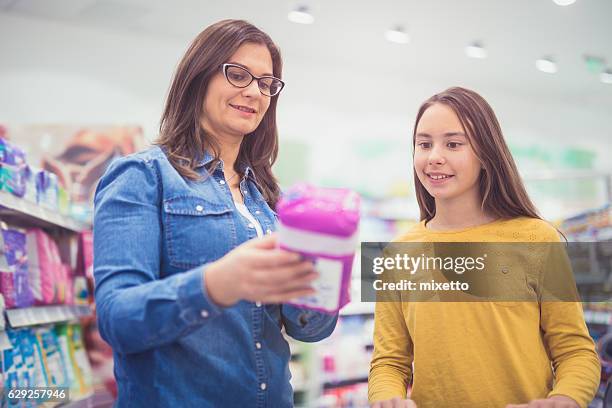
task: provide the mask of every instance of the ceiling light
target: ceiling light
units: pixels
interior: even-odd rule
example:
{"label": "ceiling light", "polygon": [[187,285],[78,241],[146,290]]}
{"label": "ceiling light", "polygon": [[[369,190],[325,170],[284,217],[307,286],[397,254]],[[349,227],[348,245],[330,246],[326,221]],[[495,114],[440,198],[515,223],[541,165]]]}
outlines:
{"label": "ceiling light", "polygon": [[548,73],[556,73],[558,69],[557,68],[557,64],[550,58],[544,58],[536,60],[536,65],[537,69],[543,72]]}
{"label": "ceiling light", "polygon": [[300,24],[312,24],[314,21],[314,16],[310,12],[308,6],[302,5],[296,8],[288,13],[288,17],[289,21]]}
{"label": "ceiling light", "polygon": [[395,26],[395,27],[386,31],[385,36],[386,39],[391,42],[400,44],[404,44],[408,43],[410,39],[409,35],[405,31],[405,29],[401,26]]}
{"label": "ceiling light", "polygon": [[575,3],[576,0],[553,0],[554,3],[560,6],[567,6],[572,4]]}
{"label": "ceiling light", "polygon": [[608,84],[612,84],[612,69],[607,69],[607,70],[602,72],[600,75],[601,82]]}
{"label": "ceiling light", "polygon": [[466,55],[471,58],[483,59],[487,57],[487,52],[485,48],[479,42],[475,42],[465,47],[465,51]]}

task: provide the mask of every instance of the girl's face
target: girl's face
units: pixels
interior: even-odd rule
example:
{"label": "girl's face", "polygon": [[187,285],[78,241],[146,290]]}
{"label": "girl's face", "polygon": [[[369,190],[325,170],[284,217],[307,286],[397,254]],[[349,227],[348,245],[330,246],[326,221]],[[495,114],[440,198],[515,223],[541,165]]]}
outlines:
{"label": "girl's face", "polygon": [[415,140],[414,167],[418,178],[430,195],[434,197],[436,201],[460,198],[478,193],[478,184],[481,168],[481,164],[471,147],[467,136],[459,119],[452,109],[444,104],[436,103],[429,107],[423,114],[417,126]]}
{"label": "girl's face", "polygon": [[[270,104],[270,97],[262,95],[258,87],[257,80],[253,80],[246,88],[239,88],[234,86],[227,81],[220,67],[217,73],[210,80],[204,99],[202,124],[205,130],[218,137],[241,138],[245,135],[252,132],[258,127]],[[245,43],[239,47],[237,51],[226,62],[242,66],[253,75],[257,76],[272,75],[273,69],[272,59],[269,50],[265,45],[253,43]]]}

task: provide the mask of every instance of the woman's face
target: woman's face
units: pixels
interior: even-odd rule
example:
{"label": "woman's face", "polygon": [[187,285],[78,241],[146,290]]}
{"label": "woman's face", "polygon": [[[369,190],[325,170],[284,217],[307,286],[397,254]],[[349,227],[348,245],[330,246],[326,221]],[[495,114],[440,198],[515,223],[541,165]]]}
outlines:
{"label": "woman's face", "polygon": [[[246,88],[235,87],[226,80],[221,68],[219,68],[217,73],[211,78],[204,98],[202,124],[206,131],[219,138],[241,139],[245,135],[254,131],[260,123],[270,104],[270,97],[262,95],[258,87],[257,80],[253,80]],[[253,43],[245,43],[239,47],[237,51],[225,62],[244,66],[253,76],[273,75],[273,64],[269,50],[265,45]]]}
{"label": "woman's face", "polygon": [[428,192],[437,200],[455,199],[467,195],[478,194],[478,184],[481,168],[481,164],[470,145],[469,140],[458,117],[452,109],[444,104],[436,103],[428,108],[423,114],[418,124],[415,137],[414,167],[418,178]]}

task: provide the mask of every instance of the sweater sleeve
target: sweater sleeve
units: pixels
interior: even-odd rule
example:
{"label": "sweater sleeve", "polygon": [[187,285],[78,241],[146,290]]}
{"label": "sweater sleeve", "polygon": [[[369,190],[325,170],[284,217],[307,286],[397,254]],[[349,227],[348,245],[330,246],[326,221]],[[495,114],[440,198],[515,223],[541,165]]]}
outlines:
{"label": "sweater sleeve", "polygon": [[368,397],[370,402],[390,399],[396,397],[406,398],[408,386],[412,377],[413,343],[405,322],[401,301],[387,301],[385,302],[377,302],[375,312],[374,343],[374,349],[370,367],[368,383]]}
{"label": "sweater sleeve", "polygon": [[554,237],[548,245],[546,258],[541,273],[541,300],[540,304],[541,326],[544,342],[546,346],[553,366],[555,378],[554,386],[549,395],[565,395],[575,400],[582,407],[587,407],[594,397],[600,383],[601,367],[594,343],[587,329],[582,308],[577,290],[570,260],[566,251],[566,244],[562,242],[554,242]]}
{"label": "sweater sleeve", "polygon": [[577,302],[544,302],[541,306],[541,324],[544,334],[544,340],[549,352],[555,374],[555,383],[549,395],[565,395],[577,401],[580,406],[586,408],[595,395],[600,382],[601,368],[598,356],[595,350],[595,345],[588,332],[584,319],[581,304]]}

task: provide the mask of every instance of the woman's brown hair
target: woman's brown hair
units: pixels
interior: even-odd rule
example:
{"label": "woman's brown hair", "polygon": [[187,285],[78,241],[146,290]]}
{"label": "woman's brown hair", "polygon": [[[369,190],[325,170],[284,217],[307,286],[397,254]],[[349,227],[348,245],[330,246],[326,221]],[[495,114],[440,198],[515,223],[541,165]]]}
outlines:
{"label": "woman's brown hair", "polygon": [[[208,170],[215,168],[219,161],[219,146],[214,139],[205,133],[201,125],[202,108],[208,84],[212,76],[220,72],[221,67],[237,50],[243,43],[253,43],[265,45],[271,54],[273,65],[273,75],[278,78],[282,78],[282,61],[279,49],[267,34],[248,22],[241,20],[222,20],[208,27],[197,36],[191,44],[177,67],[168,95],[160,126],[160,135],[156,144],[164,148],[169,161],[181,176],[192,181],[201,178],[195,170],[198,161],[202,159],[205,148],[209,147],[214,158],[208,166]],[[241,144],[234,170],[238,172],[246,165],[250,166],[254,171],[261,194],[273,209],[279,197],[280,189],[271,169],[278,155],[278,133],[276,123],[276,114],[277,96],[272,97],[267,111],[258,127],[244,138]]]}
{"label": "woman's brown hair", "polygon": [[[463,127],[471,146],[482,165],[479,181],[479,190],[482,200],[481,209],[487,213],[502,219],[507,219],[523,216],[534,218],[541,218],[529,197],[523,184],[509,149],[505,141],[498,121],[490,105],[476,92],[460,87],[452,87],[431,97],[423,103],[419,109],[413,131],[413,152],[415,145],[415,138],[418,124],[424,112],[431,106],[438,103],[450,107],[458,117]],[[414,175],[416,195],[420,210],[420,218],[428,223],[434,216],[436,211],[434,198],[427,191],[419,180],[415,168]]]}

